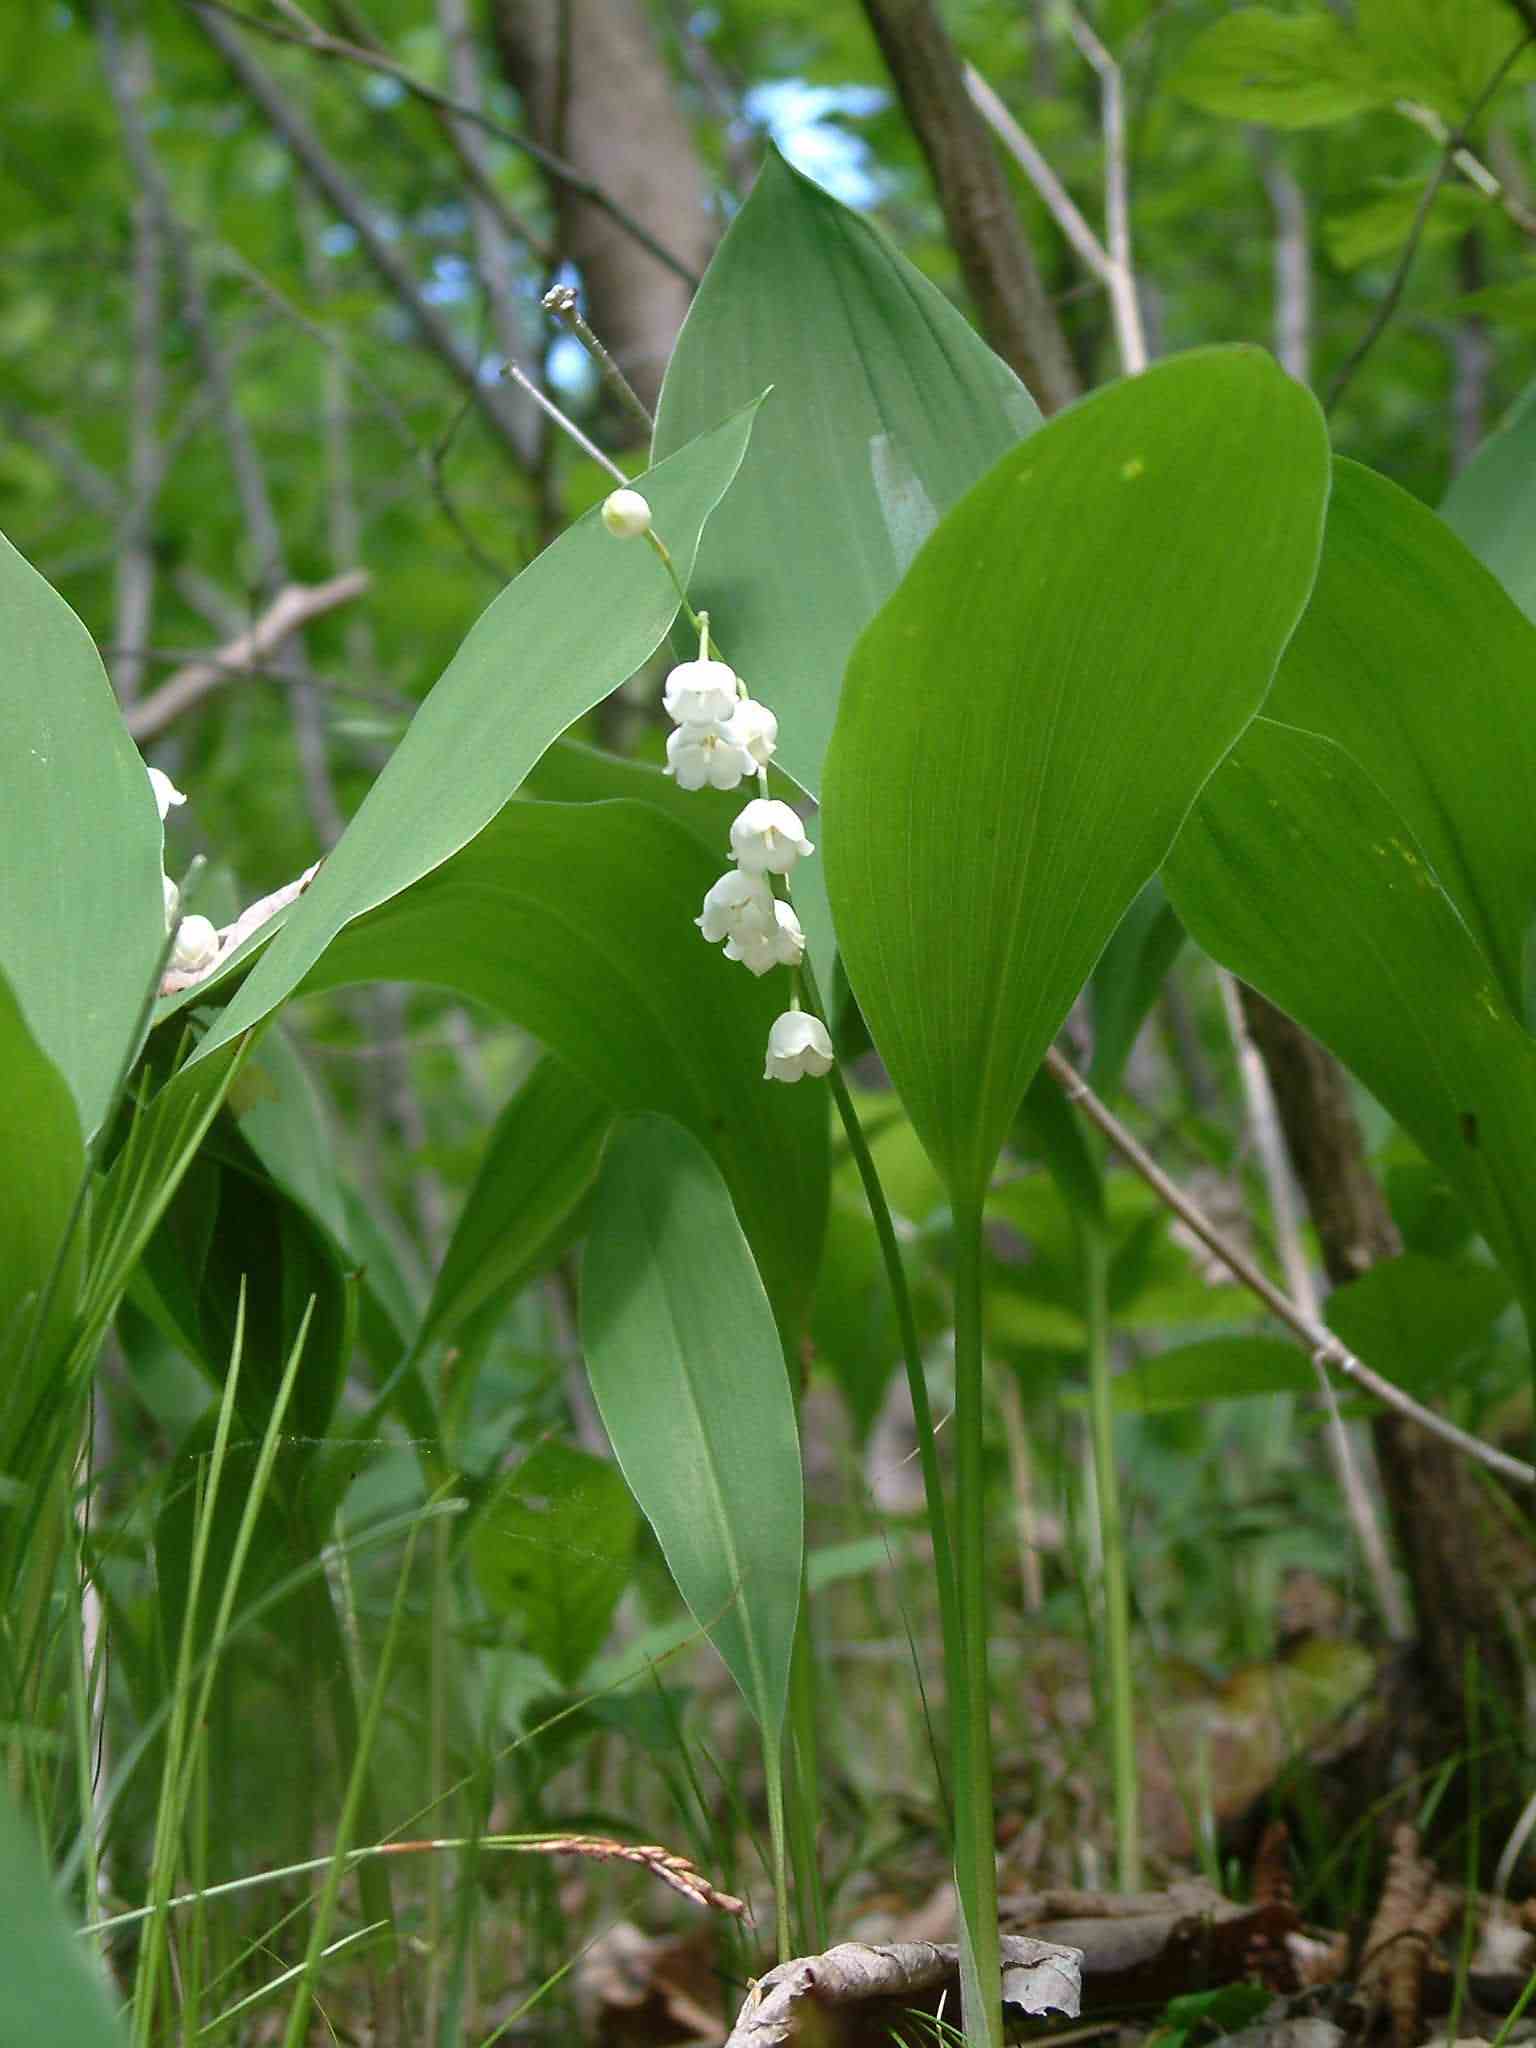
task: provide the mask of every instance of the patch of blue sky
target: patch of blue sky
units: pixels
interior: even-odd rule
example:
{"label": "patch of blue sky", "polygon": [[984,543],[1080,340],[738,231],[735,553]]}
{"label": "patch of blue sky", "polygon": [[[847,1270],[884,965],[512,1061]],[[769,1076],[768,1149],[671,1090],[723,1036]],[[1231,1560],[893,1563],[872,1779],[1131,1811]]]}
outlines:
{"label": "patch of blue sky", "polygon": [[882,197],[884,186],[870,150],[861,138],[827,116],[839,113],[852,119],[866,118],[884,109],[890,96],[880,87],[853,84],[827,87],[789,78],[754,86],[745,94],[744,109],[751,121],[766,129],[787,160],[846,204],[856,207],[871,207]]}

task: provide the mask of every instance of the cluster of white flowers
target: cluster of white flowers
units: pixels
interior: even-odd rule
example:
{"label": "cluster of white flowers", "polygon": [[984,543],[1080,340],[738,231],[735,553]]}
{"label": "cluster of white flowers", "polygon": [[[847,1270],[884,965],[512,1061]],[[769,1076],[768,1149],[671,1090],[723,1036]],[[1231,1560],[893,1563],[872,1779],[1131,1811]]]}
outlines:
{"label": "cluster of white flowers", "polygon": [[[168,968],[169,973],[199,975],[212,966],[220,951],[220,935],[209,919],[196,914],[178,918],[180,895],[177,887],[168,876],[162,875],[167,932],[175,928],[175,937]],[[188,801],[163,771],[148,766],[147,770],[162,825],[171,809]]]}
{"label": "cluster of white flowers", "polygon": [[[761,794],[749,801],[731,826],[731,852],[736,865],[710,888],[696,922],[706,941],[723,944],[724,956],[760,976],[781,965],[796,975],[805,954],[805,936],[792,905],[774,893],[770,876],[785,876],[814,850],[794,809],[768,796],[767,766],[777,748],[778,722],[772,710],[753,699],[727,662],[711,656],[707,614],[700,614],[700,658],[673,667],[664,686],[664,705],[675,726],[667,741],[667,771],[683,790],[732,790],[755,774]],[[825,1026],[792,998],[792,1005],[770,1028],[764,1078],[787,1082],[830,1071],[834,1052]],[[622,539],[650,534],[651,510],[641,494],[624,488],[609,495],[601,514],[609,531]]]}

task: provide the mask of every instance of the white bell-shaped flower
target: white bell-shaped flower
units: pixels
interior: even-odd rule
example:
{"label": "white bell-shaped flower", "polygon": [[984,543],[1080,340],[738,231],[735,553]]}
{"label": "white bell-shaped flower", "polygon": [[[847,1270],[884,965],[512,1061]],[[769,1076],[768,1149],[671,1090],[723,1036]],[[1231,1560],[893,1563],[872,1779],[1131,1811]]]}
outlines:
{"label": "white bell-shaped flower", "polygon": [[155,798],[160,819],[163,823],[171,807],[183,805],[187,800],[186,796],[176,788],[169,777],[162,771],[153,767],[147,767],[147,772]]}
{"label": "white bell-shaped flower", "polygon": [[695,921],[707,941],[714,943],[732,939],[744,922],[764,927],[772,916],[773,897],[766,877],[733,869],[720,877],[707,893],[700,915]]}
{"label": "white bell-shaped flower", "polygon": [[634,489],[620,488],[609,494],[602,505],[601,518],[609,533],[616,537],[626,539],[643,537],[650,530],[652,519],[651,507],[645,497]]}
{"label": "white bell-shaped flower", "polygon": [[727,663],[703,659],[676,665],[669,674],[664,689],[663,701],[666,710],[675,723],[713,724],[723,723],[731,718],[739,700],[736,674]]}
{"label": "white bell-shaped flower", "polygon": [[734,739],[730,725],[717,721],[701,723],[689,722],[675,727],[667,741],[667,773],[674,777],[680,790],[695,791],[708,786],[724,791],[736,788],[753,770],[752,756]]}
{"label": "white bell-shaped flower", "polygon": [[766,769],[776,750],[778,723],[775,715],[766,705],[749,698],[738,703],[730,721],[731,735],[736,744],[746,751],[758,769]]}
{"label": "white bell-shaped flower", "polygon": [[770,1028],[764,1078],[788,1083],[797,1081],[805,1075],[820,1076],[830,1071],[834,1057],[831,1041],[824,1025],[815,1017],[797,1009],[781,1014]]}
{"label": "white bell-shaped flower", "polygon": [[221,950],[218,931],[207,918],[194,914],[182,919],[178,925],[170,965],[170,972],[196,974],[212,966]]}
{"label": "white bell-shaped flower", "polygon": [[741,962],[758,978],[776,966],[799,967],[805,953],[805,938],[796,913],[788,903],[773,898],[770,918],[764,920],[754,916],[744,919],[726,941],[723,954],[726,959]]}
{"label": "white bell-shaped flower", "polygon": [[166,931],[170,931],[176,920],[180,899],[180,892],[178,887],[169,876],[162,875]]}
{"label": "white bell-shaped flower", "polygon": [[805,835],[801,820],[789,805],[781,801],[759,797],[750,801],[731,826],[731,850],[738,864],[749,873],[789,873],[798,859],[810,855],[815,848]]}

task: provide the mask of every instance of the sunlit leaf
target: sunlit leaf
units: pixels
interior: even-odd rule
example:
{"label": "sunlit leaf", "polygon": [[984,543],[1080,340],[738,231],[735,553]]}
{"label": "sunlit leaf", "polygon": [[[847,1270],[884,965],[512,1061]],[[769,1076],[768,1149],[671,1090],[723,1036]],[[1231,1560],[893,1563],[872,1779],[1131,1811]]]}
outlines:
{"label": "sunlit leaf", "polygon": [[1504,420],[1452,482],[1441,507],[1444,519],[1498,578],[1525,614],[1536,619],[1536,384],[1529,385]]}
{"label": "sunlit leaf", "polygon": [[778,763],[812,795],[818,791],[841,678],[854,640],[892,590],[939,518],[1040,416],[1026,390],[949,302],[862,215],[846,208],[771,152],[748,199],[717,250],[681,333],[661,396],[655,441],[657,454],[669,453],[772,384],[738,482],[701,544],[697,589],[728,657],[780,719]]}
{"label": "sunlit leaf", "polygon": [[1006,459],[947,518],[853,655],[828,763],[821,819],[829,889],[848,977],[903,1102],[958,1203],[977,1203],[1030,1078],[1122,915],[1159,865],[1201,784],[1259,705],[1312,582],[1328,476],[1326,443],[1316,403],[1257,350],[1199,352],[1102,391],[1052,422]]}
{"label": "sunlit leaf", "polygon": [[144,765],[127,733],[95,645],[64,599],[0,536],[0,761],[4,762],[4,799],[0,817],[0,966],[33,1038],[65,1079],[77,1103],[82,1134],[89,1140],[107,1112],[110,1093],[129,1056],[165,934],[160,862],[161,833]]}

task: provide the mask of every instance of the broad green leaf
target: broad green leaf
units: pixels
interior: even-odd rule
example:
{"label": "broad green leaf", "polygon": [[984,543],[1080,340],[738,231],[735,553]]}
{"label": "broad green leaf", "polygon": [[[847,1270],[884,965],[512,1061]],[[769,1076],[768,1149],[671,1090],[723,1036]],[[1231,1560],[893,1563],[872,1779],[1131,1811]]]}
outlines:
{"label": "broad green leaf", "polygon": [[1230,1335],[1175,1346],[1139,1363],[1113,1381],[1114,1405],[1123,1411],[1147,1414],[1169,1412],[1220,1400],[1317,1390],[1317,1374],[1306,1353],[1296,1345],[1271,1337]]}
{"label": "broad green leaf", "polygon": [[1265,715],[1337,741],[1376,785],[1407,827],[1495,971],[1510,1010],[1523,1015],[1524,953],[1536,891],[1536,630],[1440,519],[1395,485],[1360,466],[1342,460],[1337,467],[1316,587],[1276,678]]}
{"label": "broad green leaf", "polygon": [[1283,128],[1300,128],[1342,120],[1389,98],[1353,37],[1332,13],[1322,6],[1288,16],[1260,6],[1225,12],[1195,40],[1169,84],[1174,92],[1210,113]]}
{"label": "broad green leaf", "polygon": [[86,1231],[83,1215],[65,1241],[86,1168],[77,1104],[59,1070],[37,1045],[6,982],[0,977],[0,1376],[0,1470],[12,1470],[15,1447],[40,1404],[65,1391],[66,1343],[79,1301]]}
{"label": "broad green leaf", "polygon": [[1328,477],[1326,439],[1316,403],[1258,350],[1196,352],[1099,392],[1050,423],[1000,464],[946,519],[853,654],[828,762],[821,820],[828,884],[848,978],[907,1110],[958,1204],[977,1204],[1029,1080],[1123,914],[1161,862],[1201,784],[1257,709],[1312,583]]}
{"label": "broad green leaf", "polygon": [[826,1201],[827,1096],[815,1084],[786,1087],[762,1080],[767,1031],[787,995],[779,974],[756,980],[703,941],[693,922],[707,889],[726,865],[727,848],[714,860],[688,831],[648,805],[513,803],[461,853],[336,937],[304,985],[312,990],[372,979],[426,981],[487,1003],[533,1033],[586,1085],[616,1110],[652,1109],[676,1118],[712,1149],[724,1174],[788,1339],[797,1333],[815,1280]]}
{"label": "broad green leaf", "polygon": [[[1323,224],[1323,239],[1331,260],[1341,269],[1350,270],[1400,249],[1416,225],[1425,194],[1426,177],[1398,182],[1356,205],[1329,213]],[[1476,224],[1489,211],[1490,201],[1473,187],[1443,184],[1435,194],[1419,236],[1426,247],[1454,239]]]}
{"label": "broad green leaf", "polygon": [[713,1640],[775,1751],[782,1728],[802,1564],[802,1480],[794,1404],[773,1315],[723,1181],[706,1153],[683,1128],[659,1116],[621,1121],[610,1142],[596,1190],[582,1282],[582,1332],[594,1395],[620,1467],[656,1534],[683,1599]]}
{"label": "broad green leaf", "polygon": [[555,1059],[544,1058],[505,1107],[491,1133],[444,1258],[417,1340],[418,1347],[446,1340],[496,1293],[516,1288],[546,1263],[566,1237],[576,1211],[590,1188],[613,1113],[608,1103]]}
{"label": "broad green leaf", "polygon": [[1498,1268],[1407,1253],[1375,1266],[1356,1280],[1334,1290],[1326,1301],[1326,1321],[1346,1345],[1389,1379],[1421,1396],[1448,1393],[1454,1389],[1456,1370],[1469,1354],[1489,1343],[1493,1325],[1508,1307],[1512,1296],[1508,1279]]}
{"label": "broad green leaf", "polygon": [[231,1090],[229,1106],[238,1119],[242,1135],[273,1180],[310,1212],[339,1245],[348,1245],[348,1220],[343,1180],[327,1106],[309,1070],[285,1032],[276,1028],[268,1030],[247,1058]]}
{"label": "broad green leaf", "polygon": [[[1505,0],[1358,0],[1358,27],[1362,45],[1383,84],[1385,96],[1426,102],[1453,123],[1460,123],[1472,110],[1506,59],[1527,39],[1519,13]],[[1529,57],[1517,69],[1525,76]]]}
{"label": "broad green leaf", "polygon": [[729,853],[729,828],[746,799],[740,792],[684,791],[662,769],[565,739],[555,742],[525,779],[521,794],[532,799],[556,803],[590,803],[623,800],[649,803],[685,828],[716,856]]}
{"label": "broad green leaf", "polygon": [[470,1554],[481,1591],[495,1612],[521,1621],[524,1645],[563,1686],[575,1685],[601,1649],[618,1600],[630,1577],[638,1518],[630,1489],[614,1464],[556,1441],[541,1445],[498,1485],[478,1515],[470,1541]]}
{"label": "broad green leaf", "polygon": [[710,265],[677,343],[662,392],[655,437],[657,455],[668,454],[771,384],[737,487],[711,524],[700,551],[696,594],[731,662],[780,719],[778,764],[810,794],[817,794],[841,678],[855,638],[884,602],[939,519],[1001,455],[1039,422],[1026,390],[948,301],[874,227],[771,154]]}
{"label": "broad green leaf", "polygon": [[128,735],[93,641],[64,599],[0,536],[0,758],[5,764],[5,791],[0,823],[0,968],[36,1042],[64,1078],[77,1103],[82,1133],[89,1140],[106,1115],[111,1091],[131,1053],[165,934],[160,862],[161,834],[145,766]]}
{"label": "broad green leaf", "polygon": [[1529,1166],[1536,1135],[1536,1044],[1510,1013],[1494,974],[1399,813],[1347,753],[1331,740],[1259,719],[1210,782],[1163,870],[1171,897],[1196,942],[1289,1013],[1347,1064],[1460,1190],[1527,1304],[1536,1302],[1536,1197]]}
{"label": "broad green leaf", "polygon": [[1501,581],[1512,598],[1529,617],[1536,618],[1536,384],[1530,383],[1498,429],[1492,433],[1450,486],[1441,509],[1446,522]]}
{"label": "broad green leaf", "polygon": [[[339,931],[453,857],[492,821],[554,738],[641,667],[664,638],[678,605],[670,583],[647,544],[614,540],[595,508],[534,561],[483,614],[416,714],[403,740],[342,837],[195,1056],[200,1059],[265,1016],[295,989]],[[703,524],[730,485],[748,443],[755,406],[749,405],[640,479],[682,578],[689,578]]]}
{"label": "broad green leaf", "polygon": [[1159,879],[1154,877],[1131,904],[1095,969],[1092,984],[1093,1049],[1089,1080],[1101,1097],[1117,1092],[1124,1068],[1141,1029],[1184,942],[1185,935]]}
{"label": "broad green leaf", "polygon": [[125,2039],[91,1956],[66,1918],[43,1857],[28,1827],[6,1796],[0,1798],[0,2042],[69,2044],[69,2048],[120,2048]]}

